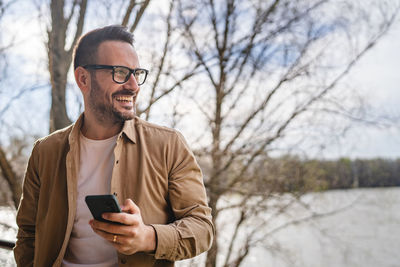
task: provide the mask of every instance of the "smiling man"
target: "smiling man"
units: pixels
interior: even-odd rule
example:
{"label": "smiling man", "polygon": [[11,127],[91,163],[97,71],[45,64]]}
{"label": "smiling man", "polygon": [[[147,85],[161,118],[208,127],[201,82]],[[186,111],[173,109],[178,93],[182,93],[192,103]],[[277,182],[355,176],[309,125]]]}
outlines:
{"label": "smiling man", "polygon": [[[214,231],[200,168],[181,134],[174,130],[148,123],[136,117],[135,106],[140,87],[146,80],[149,71],[140,67],[138,56],[133,46],[133,36],[123,26],[109,26],[94,30],[81,37],[74,51],[74,68],[75,80],[82,93],[84,101],[84,112],[74,124],[37,141],[34,146],[28,165],[23,186],[23,194],[17,215],[18,233],[14,254],[18,266],[69,266],[73,267],[122,266],[173,266],[175,261],[195,256],[207,250],[212,242]],[[93,220],[84,200],[86,195],[98,195],[114,194],[122,205],[122,213],[104,213],[102,217],[114,223]]]}

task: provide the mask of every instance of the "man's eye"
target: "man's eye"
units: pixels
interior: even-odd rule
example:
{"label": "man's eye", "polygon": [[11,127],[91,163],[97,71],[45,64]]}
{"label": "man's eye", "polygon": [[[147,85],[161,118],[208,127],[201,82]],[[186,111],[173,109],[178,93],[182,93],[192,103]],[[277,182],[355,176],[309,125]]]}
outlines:
{"label": "man's eye", "polygon": [[116,71],[115,69],[115,74],[122,76],[126,76],[128,72],[128,71],[121,69],[117,69]]}

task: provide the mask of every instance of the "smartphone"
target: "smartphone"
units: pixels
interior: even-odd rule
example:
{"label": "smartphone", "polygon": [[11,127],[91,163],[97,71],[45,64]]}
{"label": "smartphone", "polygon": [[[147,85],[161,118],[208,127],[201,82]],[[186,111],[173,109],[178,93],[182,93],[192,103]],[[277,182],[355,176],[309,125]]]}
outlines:
{"label": "smartphone", "polygon": [[89,195],[85,197],[85,201],[92,215],[96,220],[106,222],[112,222],[102,218],[101,214],[108,212],[120,213],[121,211],[118,201],[114,195],[108,194],[110,195]]}

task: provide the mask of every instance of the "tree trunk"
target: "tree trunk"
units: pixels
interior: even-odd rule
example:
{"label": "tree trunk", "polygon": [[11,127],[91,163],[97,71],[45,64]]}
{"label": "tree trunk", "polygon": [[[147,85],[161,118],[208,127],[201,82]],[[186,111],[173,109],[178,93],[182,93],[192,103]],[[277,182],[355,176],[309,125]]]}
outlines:
{"label": "tree trunk", "polygon": [[66,92],[67,76],[68,70],[72,60],[69,54],[65,49],[66,32],[67,28],[67,22],[64,18],[64,5],[63,1],[52,1],[50,5],[51,11],[51,30],[48,31],[48,51],[49,69],[51,81],[51,88],[52,100],[50,112],[50,132],[63,128],[71,123],[67,115],[65,99]]}
{"label": "tree trunk", "polygon": [[19,203],[22,192],[21,185],[17,176],[13,170],[12,167],[8,161],[6,157],[6,155],[2,148],[0,146],[0,167],[5,178],[10,187],[12,194],[13,201],[15,208],[18,208]]}
{"label": "tree trunk", "polygon": [[211,194],[210,198],[209,205],[212,210],[212,219],[215,229],[215,234],[212,245],[209,251],[207,252],[206,267],[215,267],[216,265],[217,260],[218,248],[217,235],[218,237],[217,231],[216,218],[217,220],[218,213],[216,203],[217,205],[218,196],[212,196]]}
{"label": "tree trunk", "polygon": [[50,112],[50,127],[49,131],[52,132],[58,129],[68,126],[71,122],[67,115],[66,106],[66,82],[68,70],[61,67],[57,68],[57,61],[62,60],[61,58],[54,59],[55,56],[53,51],[52,55],[49,55],[49,65],[51,76],[51,82],[52,90],[51,88],[52,100]]}

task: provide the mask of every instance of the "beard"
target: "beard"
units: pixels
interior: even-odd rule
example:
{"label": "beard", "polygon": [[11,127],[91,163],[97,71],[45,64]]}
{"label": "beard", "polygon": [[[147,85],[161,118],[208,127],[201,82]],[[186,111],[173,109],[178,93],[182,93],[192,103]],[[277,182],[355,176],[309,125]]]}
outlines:
{"label": "beard", "polygon": [[126,90],[122,90],[114,93],[111,97],[111,102],[107,102],[108,97],[105,94],[105,92],[97,81],[96,79],[91,79],[91,89],[89,95],[89,106],[92,110],[99,121],[105,124],[109,124],[109,123],[113,124],[122,123],[128,120],[132,120],[136,115],[135,109],[131,110],[120,111],[115,107],[113,103],[114,95],[120,94],[131,95],[133,94],[132,91]]}

